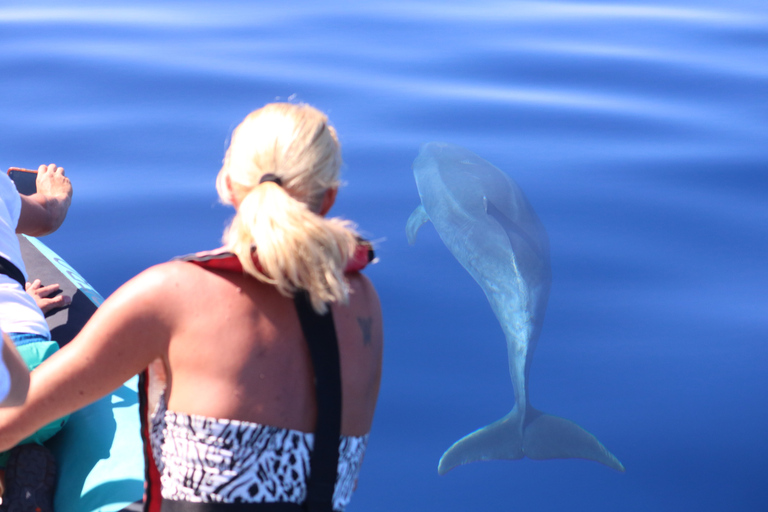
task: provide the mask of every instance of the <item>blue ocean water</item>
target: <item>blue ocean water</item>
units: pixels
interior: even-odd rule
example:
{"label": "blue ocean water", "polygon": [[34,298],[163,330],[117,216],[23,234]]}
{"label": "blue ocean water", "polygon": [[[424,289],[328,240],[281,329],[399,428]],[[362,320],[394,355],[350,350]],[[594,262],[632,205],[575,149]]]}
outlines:
{"label": "blue ocean water", "polygon": [[[327,112],[341,136],[347,183],[333,212],[356,221],[364,233],[377,242],[379,262],[367,271],[379,290],[385,314],[385,375],[369,450],[351,511],[495,510],[578,511],[768,511],[768,405],[768,298],[768,5],[761,0],[676,0],[642,2],[498,1],[248,1],[4,1],[0,8],[0,165],[32,167],[53,161],[66,167],[76,191],[66,225],[45,240],[106,296],[142,269],[180,254],[215,247],[231,211],[217,203],[213,183],[232,128],[251,110],[273,100],[306,101]],[[550,303],[531,373],[531,401],[540,410],[576,421],[598,437],[627,467],[625,475],[583,460],[481,462],[462,466],[439,478],[436,461],[456,439],[505,415],[513,405],[503,335],[479,287],[450,255],[430,225],[423,228],[416,246],[408,246],[403,227],[418,198],[410,167],[421,143],[434,139],[464,145],[508,173],[522,187],[549,233],[554,274]]]}

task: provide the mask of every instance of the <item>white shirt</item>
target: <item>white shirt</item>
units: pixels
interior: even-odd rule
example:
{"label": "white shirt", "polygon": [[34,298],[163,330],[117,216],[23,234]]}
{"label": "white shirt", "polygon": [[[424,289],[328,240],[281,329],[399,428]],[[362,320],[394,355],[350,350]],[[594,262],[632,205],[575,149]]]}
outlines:
{"label": "white shirt", "polygon": [[[38,334],[50,339],[50,332],[43,313],[37,306],[34,300],[15,280],[4,274],[0,274],[0,330],[7,333],[25,333]],[[26,280],[28,276],[21,255],[20,247],[15,232],[19,219],[21,208],[21,200],[14,184],[5,173],[0,173],[0,254],[20,269]]]}

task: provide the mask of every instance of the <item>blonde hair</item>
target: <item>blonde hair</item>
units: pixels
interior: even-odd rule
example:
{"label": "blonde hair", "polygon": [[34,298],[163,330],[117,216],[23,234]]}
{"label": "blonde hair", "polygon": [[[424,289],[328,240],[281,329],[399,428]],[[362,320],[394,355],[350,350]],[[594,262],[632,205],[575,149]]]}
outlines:
{"label": "blonde hair", "polygon": [[[300,288],[308,291],[315,312],[325,313],[329,302],[348,303],[349,287],[344,275],[344,269],[357,244],[357,234],[353,223],[337,218],[324,218],[319,213],[327,190],[338,187],[341,162],[341,152],[335,131],[324,114],[311,106],[303,104],[272,103],[249,114],[234,131],[216,185],[222,203],[235,205],[238,211],[224,234],[224,243],[240,260],[245,272],[262,281],[273,285],[284,295],[290,297]],[[259,182],[265,174],[274,174],[283,183]],[[253,262],[255,253],[259,266]]]}

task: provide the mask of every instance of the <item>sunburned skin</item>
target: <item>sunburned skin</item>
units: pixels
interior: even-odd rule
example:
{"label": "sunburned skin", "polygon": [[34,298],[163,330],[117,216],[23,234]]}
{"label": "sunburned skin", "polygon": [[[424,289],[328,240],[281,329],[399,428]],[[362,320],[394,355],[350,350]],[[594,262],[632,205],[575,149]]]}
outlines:
{"label": "sunburned skin", "polygon": [[[168,410],[211,417],[236,419],[309,432],[314,431],[315,407],[311,365],[292,299],[283,296],[269,285],[236,273],[205,270],[189,263],[175,262],[166,265],[175,267],[173,279],[184,292],[179,294],[188,305],[178,304],[170,321],[185,327],[173,330],[179,333],[169,342],[167,359],[162,366],[167,375],[167,368],[175,368],[172,378],[167,379]],[[382,336],[381,319],[376,317],[378,300],[367,277],[352,273],[348,278],[352,289],[349,305],[335,304],[332,309],[339,342],[344,400],[342,434],[360,436],[369,432],[377,395],[381,361]],[[196,308],[210,312],[204,320],[188,313]],[[196,288],[209,290],[205,296],[193,293]],[[359,318],[367,319],[367,328],[362,327]],[[219,388],[233,389],[235,393],[225,393]]]}

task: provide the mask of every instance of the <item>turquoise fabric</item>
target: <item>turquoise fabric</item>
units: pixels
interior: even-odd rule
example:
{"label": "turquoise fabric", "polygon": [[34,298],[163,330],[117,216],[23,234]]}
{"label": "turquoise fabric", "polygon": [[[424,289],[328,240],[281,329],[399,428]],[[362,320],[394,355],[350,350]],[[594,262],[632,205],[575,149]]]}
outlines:
{"label": "turquoise fabric", "polygon": [[[50,341],[39,335],[23,333],[8,333],[8,335],[17,347],[17,349],[31,372],[36,368],[45,360],[54,354],[59,348],[58,344],[54,341]],[[68,420],[69,416],[62,418],[50,423],[19,443],[24,444],[31,443],[42,444],[51,438],[62,429]],[[0,468],[5,468],[9,455],[9,451],[0,453]]]}

